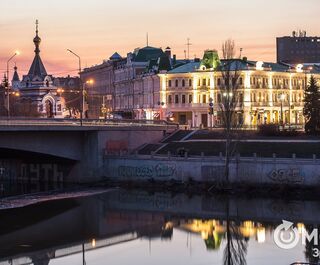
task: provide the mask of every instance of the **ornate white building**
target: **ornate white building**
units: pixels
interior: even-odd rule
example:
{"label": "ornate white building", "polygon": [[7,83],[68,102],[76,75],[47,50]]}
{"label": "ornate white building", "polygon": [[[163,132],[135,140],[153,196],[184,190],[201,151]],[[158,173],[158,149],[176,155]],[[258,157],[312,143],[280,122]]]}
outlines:
{"label": "ornate white building", "polygon": [[[222,98],[223,77],[220,69],[213,66],[206,67],[205,56],[203,60],[193,61],[171,70],[158,73],[154,75],[150,74],[144,74],[134,79],[134,86],[139,97],[135,102],[142,102],[138,109],[146,112],[145,118],[152,119],[157,118],[169,120],[192,127],[204,127],[219,126],[222,122],[221,116]],[[252,61],[245,59],[235,59],[227,62],[237,66],[239,73],[237,93],[239,102],[237,109],[237,118],[245,126],[256,126],[262,124],[278,123],[304,125],[303,111],[304,103],[304,90],[311,75],[315,75],[316,80],[320,78],[320,71],[316,66],[312,67],[300,65],[296,66],[266,62]],[[209,110],[211,102],[213,105],[212,116]],[[227,63],[223,59],[221,63]]]}

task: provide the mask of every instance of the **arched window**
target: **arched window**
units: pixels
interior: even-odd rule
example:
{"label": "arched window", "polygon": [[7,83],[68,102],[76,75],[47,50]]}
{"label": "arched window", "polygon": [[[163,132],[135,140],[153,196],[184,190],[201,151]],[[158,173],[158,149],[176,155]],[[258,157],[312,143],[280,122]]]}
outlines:
{"label": "arched window", "polygon": [[179,81],[177,80],[175,80],[175,87],[178,87],[179,83]]}
{"label": "arched window", "polygon": [[182,101],[181,99],[183,105],[184,104],[186,103],[186,96],[184,95],[182,95]]}
{"label": "arched window", "polygon": [[182,87],[185,87],[185,80],[183,78],[182,83]]}
{"label": "arched window", "polygon": [[175,103],[178,104],[179,102],[179,96],[177,95],[175,95]]}

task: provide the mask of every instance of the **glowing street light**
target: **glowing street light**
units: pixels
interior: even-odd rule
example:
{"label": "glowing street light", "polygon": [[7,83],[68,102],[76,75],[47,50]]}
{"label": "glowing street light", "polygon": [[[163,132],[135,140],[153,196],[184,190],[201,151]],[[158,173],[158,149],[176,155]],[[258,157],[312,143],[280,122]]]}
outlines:
{"label": "glowing street light", "polygon": [[84,84],[82,84],[81,79],[81,75],[80,77],[81,71],[81,57],[76,53],[69,49],[66,50],[73,55],[78,58],[79,68],[79,74],[80,82],[82,93],[81,92],[82,100],[82,104],[80,112],[80,123],[82,127],[83,124],[84,108]]}

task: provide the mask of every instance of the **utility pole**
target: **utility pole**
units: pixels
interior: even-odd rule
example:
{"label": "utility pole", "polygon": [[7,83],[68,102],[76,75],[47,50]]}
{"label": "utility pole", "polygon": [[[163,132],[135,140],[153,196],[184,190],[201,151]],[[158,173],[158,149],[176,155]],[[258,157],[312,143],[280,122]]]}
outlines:
{"label": "utility pole", "polygon": [[189,61],[190,57],[190,47],[192,44],[190,42],[190,38],[187,38],[187,45],[186,43],[187,47],[187,58]]}

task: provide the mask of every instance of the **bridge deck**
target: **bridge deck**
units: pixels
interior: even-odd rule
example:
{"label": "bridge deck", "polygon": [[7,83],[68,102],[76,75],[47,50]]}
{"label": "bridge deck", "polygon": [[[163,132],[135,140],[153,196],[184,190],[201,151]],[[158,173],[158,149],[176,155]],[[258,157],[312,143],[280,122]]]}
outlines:
{"label": "bridge deck", "polygon": [[74,119],[18,119],[0,119],[0,131],[84,131],[119,130],[174,130],[178,128],[178,124],[171,123],[161,120],[157,121],[151,120],[98,120],[88,119],[84,120]]}

